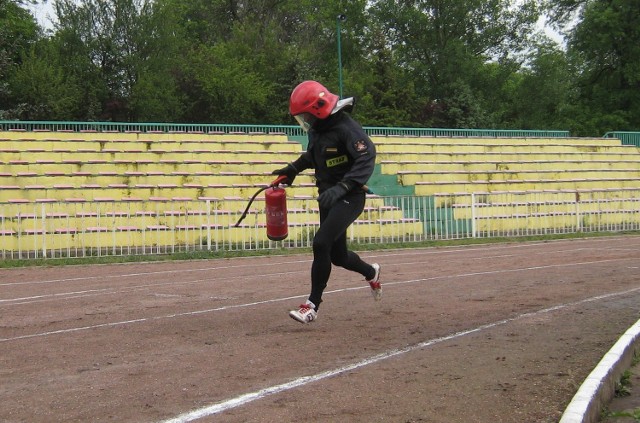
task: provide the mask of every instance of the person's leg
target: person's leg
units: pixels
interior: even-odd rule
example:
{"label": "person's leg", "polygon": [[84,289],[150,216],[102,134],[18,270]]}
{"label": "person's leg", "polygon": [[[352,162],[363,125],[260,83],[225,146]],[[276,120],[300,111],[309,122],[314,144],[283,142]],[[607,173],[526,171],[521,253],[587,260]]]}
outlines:
{"label": "person's leg", "polygon": [[[358,273],[364,276],[370,286],[373,297],[376,301],[380,301],[382,297],[382,290],[380,281],[380,265],[376,263],[370,264],[365,262],[355,253],[349,250],[347,245],[346,230],[337,238],[332,247],[331,252],[331,259],[333,264]],[[353,217],[352,222],[354,221],[364,208],[364,198],[359,212]],[[350,214],[345,210],[343,215],[347,216]],[[356,204],[355,201],[350,204]]]}
{"label": "person's leg", "polygon": [[349,226],[354,222],[364,209],[365,197],[364,193],[355,193],[347,196],[330,209],[320,209],[320,226],[314,237],[313,244],[313,253],[314,257],[311,269],[311,292],[306,303],[300,306],[299,310],[291,310],[289,316],[302,323],[308,323],[316,319],[318,310],[331,273],[332,263],[362,274],[370,284],[375,299],[380,300],[381,290],[379,281],[380,266],[376,264],[370,265],[366,263],[356,254],[348,250],[347,245],[346,232]]}
{"label": "person's leg", "polygon": [[341,200],[329,210],[321,209],[320,214],[321,225],[314,237],[313,246],[314,258],[311,271],[312,290],[309,299],[317,309],[322,301],[322,294],[326,288],[328,280],[330,276],[332,263],[361,274],[369,280],[375,276],[376,270],[370,265],[361,260],[358,255],[348,250],[346,239],[346,232],[348,228],[357,218],[361,214],[364,207],[365,199],[364,193],[353,193]]}
{"label": "person's leg", "polygon": [[334,265],[343,267],[345,269],[359,273],[368,280],[375,278],[375,269],[370,265],[362,260],[359,255],[348,249],[346,238],[346,233],[344,233],[333,244],[331,251],[331,261]]}
{"label": "person's leg", "polygon": [[331,248],[334,241],[344,229],[342,229],[341,217],[331,209],[328,210],[320,208],[320,226],[314,236],[313,243],[313,262],[311,268],[311,291],[309,299],[314,305],[317,310],[322,300],[322,295],[327,285],[331,272]]}
{"label": "person's leg", "polygon": [[325,288],[331,272],[331,245],[336,235],[334,233],[337,227],[334,223],[335,217],[331,218],[332,213],[326,209],[320,208],[320,226],[314,236],[313,245],[313,253],[314,257],[311,269],[311,292],[306,302],[300,306],[298,310],[290,310],[289,316],[302,323],[308,323],[314,320],[317,316],[317,311],[322,300],[322,295]]}
{"label": "person's leg", "polygon": [[375,271],[372,266],[366,263],[355,253],[348,249],[347,241],[346,230],[357,218],[363,212],[365,201],[365,197],[364,193],[355,193],[354,195],[350,195],[346,202],[341,202],[335,207],[337,212],[345,222],[346,226],[345,230],[334,240],[331,250],[331,260],[334,265],[343,267],[345,269],[359,273],[368,279],[372,279],[375,275]]}

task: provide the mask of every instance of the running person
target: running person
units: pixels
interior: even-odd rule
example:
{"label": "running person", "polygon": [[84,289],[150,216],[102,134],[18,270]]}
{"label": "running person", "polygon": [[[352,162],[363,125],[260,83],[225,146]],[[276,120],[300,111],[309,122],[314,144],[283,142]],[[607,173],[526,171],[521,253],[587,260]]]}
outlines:
{"label": "running person", "polygon": [[353,108],[354,98],[340,99],[317,81],[303,81],[293,91],[290,98],[289,111],[308,134],[309,143],[306,150],[298,159],[272,174],[287,176],[286,184],[292,184],[297,174],[306,169],[314,168],[319,197],[320,226],[313,239],[313,262],[311,268],[311,292],[306,302],[297,309],[289,312],[290,317],[302,323],[308,323],[316,319],[319,306],[330,276],[332,264],[362,274],[370,286],[375,300],[381,300],[380,265],[366,263],[355,253],[348,249],[346,230],[364,210],[366,195],[364,186],[373,173],[376,155],[375,146],[359,124],[347,112]]}

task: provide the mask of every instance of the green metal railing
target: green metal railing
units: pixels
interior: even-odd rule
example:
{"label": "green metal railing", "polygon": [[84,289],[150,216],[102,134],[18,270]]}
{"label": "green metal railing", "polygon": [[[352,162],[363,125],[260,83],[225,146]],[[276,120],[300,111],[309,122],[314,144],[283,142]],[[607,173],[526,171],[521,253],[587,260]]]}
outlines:
{"label": "green metal railing", "polygon": [[302,129],[296,125],[246,125],[224,124],[183,124],[161,123],[137,123],[115,122],[83,122],[61,121],[0,121],[0,131],[52,131],[75,132],[121,132],[158,133],[230,133],[241,133],[245,134],[256,133],[298,135],[303,135]]}
{"label": "green metal railing", "polygon": [[[285,134],[289,136],[298,137],[306,135],[298,125],[246,125],[224,124],[187,124],[153,123],[99,122],[31,121],[0,121],[0,131],[56,131],[79,132],[129,132],[152,133],[227,133],[231,134],[236,133],[250,134],[254,133],[277,134]],[[569,131],[521,130],[467,129],[416,128],[364,127],[365,131],[370,135],[385,136],[419,136],[442,137],[529,137],[533,138],[548,137],[569,137]]]}
{"label": "green metal railing", "polygon": [[507,130],[485,129],[457,129],[435,128],[399,128],[377,127],[364,127],[369,135],[398,136],[406,136],[447,137],[470,137],[507,138],[511,137],[526,138],[546,138],[550,137],[557,138],[565,138],[570,136],[569,131],[549,130]]}
{"label": "green metal railing", "polygon": [[607,138],[616,138],[620,139],[623,145],[632,145],[640,148],[640,132],[620,131],[611,131],[613,132],[608,132],[602,137]]}

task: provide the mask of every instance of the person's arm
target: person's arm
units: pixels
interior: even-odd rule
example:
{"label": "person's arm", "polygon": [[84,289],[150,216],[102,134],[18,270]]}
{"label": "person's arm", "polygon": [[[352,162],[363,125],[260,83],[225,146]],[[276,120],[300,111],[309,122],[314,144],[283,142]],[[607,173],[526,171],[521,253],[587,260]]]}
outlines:
{"label": "person's arm", "polygon": [[283,182],[288,185],[292,185],[295,178],[302,171],[312,167],[311,161],[310,161],[308,156],[308,152],[305,152],[300,155],[300,157],[286,166],[280,169],[274,170],[271,174],[283,176],[284,175],[288,178]]}
{"label": "person's arm", "polygon": [[361,187],[365,185],[373,173],[375,168],[376,152],[375,146],[368,136],[363,133],[347,142],[347,149],[354,161],[350,169],[344,176],[342,182],[350,190],[356,187]]}

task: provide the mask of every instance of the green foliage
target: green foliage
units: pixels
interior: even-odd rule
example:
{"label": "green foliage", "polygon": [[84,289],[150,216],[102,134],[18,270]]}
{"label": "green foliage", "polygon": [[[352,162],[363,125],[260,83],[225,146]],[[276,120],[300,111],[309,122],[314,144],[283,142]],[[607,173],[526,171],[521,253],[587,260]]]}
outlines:
{"label": "green foliage", "polygon": [[589,118],[585,125],[589,132],[593,131],[604,132],[615,130],[637,130],[640,122],[640,16],[637,12],[640,7],[640,0],[591,1],[584,8],[581,21],[576,27],[570,38],[569,51],[579,67],[577,82],[580,88],[580,101],[588,111]]}
{"label": "green foliage", "polygon": [[188,76],[199,89],[201,101],[197,104],[198,110],[191,110],[193,115],[198,114],[199,120],[213,120],[220,123],[234,123],[238,122],[257,123],[256,118],[269,112],[269,93],[271,89],[268,82],[263,79],[259,73],[250,70],[253,66],[248,57],[231,46],[223,43],[212,47],[203,47],[191,56],[189,65],[184,69]]}
{"label": "green foliage", "polygon": [[415,87],[409,75],[401,69],[392,50],[386,43],[381,28],[371,27],[369,41],[365,48],[369,52],[368,60],[353,65],[353,70],[349,70],[347,74],[348,88],[348,96],[356,96],[358,105],[355,109],[356,117],[371,126],[389,127],[393,126],[406,127],[415,126],[412,117],[418,114],[418,111],[426,106],[426,101],[417,97]]}
{"label": "green foliage", "polygon": [[572,86],[573,82],[572,69],[563,51],[556,45],[546,40],[541,40],[534,50],[530,52],[527,58],[527,66],[522,67],[519,72],[511,74],[509,82],[503,86],[503,98],[507,107],[503,112],[502,119],[508,127],[522,129],[575,129],[576,124],[574,120],[578,113],[575,106],[575,92]]}
{"label": "green foliage", "polygon": [[[390,0],[329,0],[322,2],[310,0],[55,0],[56,23],[53,29],[44,33],[26,8],[26,0],[0,0],[0,119],[137,121],[189,123],[291,124],[287,101],[292,88],[303,79],[316,79],[338,93],[337,27],[340,31],[344,96],[356,96],[355,116],[367,126],[535,129],[569,129],[573,135],[599,136],[610,130],[640,130],[640,0],[526,0],[515,3],[507,0],[396,1]],[[556,26],[569,31],[568,48],[556,45],[537,31],[535,24],[543,10]],[[339,13],[348,17],[338,26]]]}
{"label": "green foliage", "polygon": [[14,112],[15,117],[24,120],[73,120],[77,116],[73,111],[77,111],[75,103],[78,97],[77,87],[67,83],[61,64],[56,62],[58,57],[52,52],[50,44],[40,43],[40,46],[32,48],[29,52],[22,57],[22,64],[16,71],[11,81],[11,91],[17,94],[15,98],[15,103],[20,105]]}
{"label": "green foliage", "polygon": [[640,422],[640,408],[637,408],[630,411],[614,412],[608,414],[607,417],[620,418],[626,417],[634,419],[636,422]]}
{"label": "green foliage", "polygon": [[619,380],[615,385],[615,397],[623,397],[631,395],[631,383],[630,381],[632,373],[627,369],[622,375]]}
{"label": "green foliage", "polygon": [[488,127],[493,125],[490,99],[495,91],[495,86],[478,83],[487,80],[486,74],[493,71],[492,61],[499,59],[508,67],[511,63],[509,56],[525,48],[528,36],[538,16],[534,2],[523,2],[521,7],[515,11],[510,8],[510,2],[496,0],[488,1],[454,1],[444,2],[428,1],[398,2],[384,0],[375,2],[371,15],[384,26],[385,44],[394,46],[394,52],[399,67],[410,73],[418,97],[428,99],[420,113],[412,117],[413,121],[423,126],[446,127]]}
{"label": "green foliage", "polygon": [[28,53],[38,38],[38,25],[28,11],[20,7],[20,2],[5,0],[0,0],[0,119],[14,119],[22,107],[29,107],[29,104],[19,99],[19,94],[11,86],[10,82],[21,65],[24,55]]}

